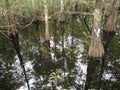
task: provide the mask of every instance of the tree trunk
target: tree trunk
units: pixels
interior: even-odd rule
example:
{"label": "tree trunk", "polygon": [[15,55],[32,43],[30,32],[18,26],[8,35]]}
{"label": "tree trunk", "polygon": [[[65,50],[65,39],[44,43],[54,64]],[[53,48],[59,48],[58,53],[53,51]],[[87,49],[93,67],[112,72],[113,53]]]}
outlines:
{"label": "tree trunk", "polygon": [[48,41],[48,45],[49,47],[50,39],[49,28],[48,15],[47,3],[46,0],[44,0],[44,9],[45,21],[45,39],[47,43]]}
{"label": "tree trunk", "polygon": [[5,0],[6,8],[7,12],[7,16],[8,28],[8,36],[9,36],[12,43],[16,52],[20,62],[21,67],[22,67],[25,78],[27,84],[28,90],[30,90],[29,81],[28,81],[26,72],[23,61],[23,58],[20,52],[19,39],[18,30],[17,32],[16,26],[13,22],[12,15],[11,17],[10,9],[9,0]]}
{"label": "tree trunk", "polygon": [[45,39],[47,51],[46,56],[45,58],[47,63],[46,64],[46,68],[50,71],[54,69],[53,65],[53,61],[51,61],[51,57],[50,44],[50,37],[49,28],[48,15],[47,1],[48,0],[44,0],[44,9],[45,23]]}
{"label": "tree trunk", "polygon": [[[106,22],[105,24],[105,28],[103,32],[103,40],[105,43],[104,44],[105,54],[107,54],[107,50],[110,42],[115,34],[115,20],[116,22],[115,18],[115,14],[116,8],[114,7],[117,3],[117,0],[112,0],[114,1],[110,1],[110,6],[106,7],[108,8],[106,12],[107,12],[111,13],[109,15],[109,17],[107,13],[105,13],[105,16],[108,16],[106,17],[105,18]],[[100,90],[101,85],[102,83],[102,79],[101,81],[104,70],[105,60],[105,56],[102,61],[101,69],[99,83],[98,90]]]}
{"label": "tree trunk", "polygon": [[[107,51],[109,44],[115,34],[115,21],[114,23],[115,19],[115,10],[114,6],[117,0],[113,0],[112,5],[111,3],[110,7],[108,7],[107,13],[104,15],[108,17],[105,17],[106,21],[105,25],[105,29],[103,31],[103,40],[104,44],[103,42],[104,49],[104,53],[105,55],[102,59],[101,62],[102,61],[100,76],[99,83],[97,90],[100,90],[101,85],[101,81],[102,75],[104,71],[105,58]],[[100,61],[96,60],[92,61],[91,59],[88,63],[87,72],[86,81],[85,90],[88,90],[90,87],[90,83],[92,82],[93,76],[92,75],[95,71],[95,70],[100,62]],[[111,14],[108,14],[109,13]]]}
{"label": "tree trunk", "polygon": [[100,29],[101,25],[101,21],[102,11],[101,12],[102,5],[101,7],[102,3],[102,0],[96,0],[94,14],[93,12],[94,18],[93,26],[92,37],[88,53],[88,60],[87,73],[86,77],[85,90],[88,90],[90,87],[91,82],[93,78],[93,73],[95,72],[96,68],[100,62],[101,58],[102,59],[104,55],[104,50],[103,45],[101,39],[101,35],[100,31],[101,33],[101,27]]}
{"label": "tree trunk", "polygon": [[46,0],[44,0],[44,9],[45,21],[45,39],[47,47],[47,50],[48,56],[49,58],[50,50],[50,39],[49,28],[48,15],[47,3]]}
{"label": "tree trunk", "polygon": [[93,26],[92,37],[89,49],[88,55],[88,59],[91,60],[95,59],[96,61],[96,59],[99,60],[100,59],[101,61],[101,59],[104,55],[104,50],[103,45],[101,39],[101,23],[102,11],[101,7],[102,9],[102,1],[100,0],[96,0],[94,14],[93,12],[94,18]]}
{"label": "tree trunk", "polygon": [[[74,13],[73,12],[72,16],[71,29],[71,37],[72,37],[71,42],[71,46],[72,50],[74,46],[74,36],[75,28],[74,29],[75,25],[76,16],[78,16]],[[71,3],[71,11],[74,12],[78,11],[77,10],[77,5],[78,7],[77,2],[73,1],[69,2]]]}

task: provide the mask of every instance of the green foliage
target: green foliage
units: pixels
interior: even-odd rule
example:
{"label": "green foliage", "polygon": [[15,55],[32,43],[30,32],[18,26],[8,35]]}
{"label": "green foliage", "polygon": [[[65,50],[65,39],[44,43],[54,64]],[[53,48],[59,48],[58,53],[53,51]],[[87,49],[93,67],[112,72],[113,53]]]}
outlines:
{"label": "green foliage", "polygon": [[[76,16],[74,24],[72,21],[72,14],[70,13],[71,9],[72,8],[66,4],[68,4],[68,0],[63,0],[65,5],[66,19],[65,24],[64,43],[65,41],[64,48],[64,52],[60,49],[62,49],[62,34],[60,28],[59,15],[60,17],[60,0],[48,0],[47,5],[48,5],[49,17],[50,15],[49,21],[51,40],[51,45],[50,49],[51,53],[50,61],[47,57],[47,49],[45,45],[44,35],[45,31],[44,32],[45,27],[44,22],[44,17],[43,0],[34,0],[35,2],[35,9],[37,14],[37,18],[38,22],[33,22],[35,17],[34,15],[34,11],[31,0],[10,0],[11,16],[14,19],[17,29],[19,33],[19,41],[22,54],[24,58],[24,62],[28,62],[28,61],[32,62],[33,71],[28,71],[34,78],[35,80],[33,90],[51,90],[51,89],[60,87],[69,90],[72,86],[72,90],[74,88],[78,90],[83,90],[84,84],[85,74],[82,69],[80,65],[75,65],[79,62],[85,65],[88,63],[86,63],[87,57],[87,53],[91,36],[91,34],[93,23],[93,18],[92,13],[94,8],[94,4],[92,2],[86,3],[82,3],[81,1],[83,0],[78,0],[78,12],[82,12]],[[22,86],[24,81],[20,73],[15,74],[17,73],[11,71],[17,71],[17,69],[12,65],[15,64],[15,57],[16,55],[13,47],[10,41],[5,35],[8,33],[4,30],[7,30],[7,27],[6,12],[4,0],[0,0],[0,8],[2,8],[2,11],[0,11],[0,66],[0,90],[8,90],[8,88],[11,90],[15,90]],[[103,77],[102,84],[103,82],[102,87],[101,89],[106,90],[108,90],[113,87],[115,88],[119,88],[120,80],[120,75],[119,77],[120,71],[119,66],[120,60],[120,44],[120,34],[119,27],[117,27],[117,31],[116,34],[110,44],[107,55],[106,54],[105,70],[104,68],[105,75],[110,74],[111,74],[111,76],[108,80],[106,76]],[[97,88],[98,83],[95,77],[95,82],[93,83],[91,87],[93,88]],[[54,23],[54,14],[55,14],[57,18],[56,23],[56,28],[54,28],[55,24]],[[72,24],[74,27],[74,35],[72,36],[71,32]],[[53,82],[49,82],[50,77],[54,78]],[[91,14],[84,15],[83,12],[89,13]],[[94,74],[99,76],[99,72],[97,72]],[[120,16],[118,16],[117,21],[118,21],[120,20]],[[55,73],[55,75],[51,76],[52,73]],[[72,38],[74,42],[72,46]],[[99,71],[100,71],[100,65],[98,70]],[[1,12],[5,14],[1,15]],[[120,25],[119,21],[117,25]],[[38,26],[37,30],[36,28],[37,24]],[[56,78],[58,75],[60,78]],[[55,36],[57,37],[55,40]],[[102,25],[104,25],[103,22]],[[15,76],[13,75],[16,74]]]}

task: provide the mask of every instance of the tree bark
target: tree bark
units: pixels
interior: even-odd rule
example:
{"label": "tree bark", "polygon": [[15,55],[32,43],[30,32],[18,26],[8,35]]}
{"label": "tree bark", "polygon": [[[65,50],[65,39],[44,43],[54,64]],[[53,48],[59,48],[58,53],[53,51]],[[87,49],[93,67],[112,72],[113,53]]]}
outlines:
{"label": "tree bark", "polygon": [[90,88],[91,82],[93,79],[93,74],[95,71],[98,65],[102,59],[104,55],[104,50],[103,45],[101,39],[101,27],[100,29],[101,25],[101,23],[102,9],[101,11],[102,7],[102,0],[96,0],[94,14],[93,12],[94,18],[93,26],[92,37],[88,53],[88,61],[87,72],[85,86],[85,90],[88,90]]}
{"label": "tree bark", "polygon": [[44,0],[44,9],[45,21],[45,38],[46,42],[50,43],[50,39],[49,28],[48,15],[47,3],[46,0]]}
{"label": "tree bark", "polygon": [[20,52],[19,39],[18,32],[16,28],[16,26],[13,22],[12,15],[11,17],[10,9],[9,0],[5,0],[6,8],[7,12],[7,16],[8,28],[8,35],[13,45],[15,50],[20,62],[21,67],[22,67],[25,78],[27,84],[28,90],[30,90],[29,82],[27,76],[23,61],[23,58]]}
{"label": "tree bark", "polygon": [[50,44],[50,38],[49,27],[48,14],[47,0],[44,0],[44,9],[45,23],[45,41],[46,45],[45,43],[47,51],[45,58],[47,63],[46,64],[46,68],[50,71],[54,69],[53,64],[53,60],[52,62],[51,57]]}
{"label": "tree bark", "polygon": [[92,36],[89,49],[88,54],[88,59],[91,60],[95,59],[96,61],[96,59],[99,60],[100,59],[101,61],[101,59],[104,55],[104,51],[103,44],[101,38],[101,26],[102,12],[102,1],[100,0],[96,0],[94,14],[93,12],[94,18],[93,27]]}
{"label": "tree bark", "polygon": [[[103,32],[103,40],[105,43],[104,42],[105,55],[106,56],[108,49],[109,44],[113,37],[114,37],[116,29],[115,31],[115,22],[116,24],[115,20],[116,22],[115,17],[115,12],[116,10],[115,5],[117,4],[117,0],[114,0],[109,2],[111,3],[109,7],[106,8],[110,8],[105,11],[110,13],[110,12],[112,13],[108,15],[110,16],[107,16],[107,13],[104,15],[108,17],[105,17],[105,20],[107,20],[105,24],[105,28]],[[102,76],[104,71],[105,59],[105,57],[104,57],[102,61],[101,69],[99,82],[98,89],[99,90],[100,90],[102,82],[101,78],[102,80]],[[108,24],[109,23],[111,24]]]}
{"label": "tree bark", "polygon": [[[101,61],[102,61],[101,69],[100,74],[99,84],[97,90],[100,90],[102,81],[101,82],[102,75],[104,71],[105,59],[105,55],[106,57],[108,47],[110,42],[115,34],[115,21],[114,23],[115,19],[115,9],[114,5],[116,4],[117,0],[113,0],[112,4],[110,5],[111,7],[110,6],[107,12],[111,14],[104,15],[108,17],[105,17],[106,21],[105,25],[105,29],[103,31],[103,40],[104,44],[103,42],[104,50],[104,52],[105,54]],[[92,74],[97,70],[95,70],[100,62],[99,60],[93,60],[95,61],[91,60],[88,62],[87,73],[86,80],[85,89],[86,90],[87,90],[91,87],[90,86],[91,83],[93,78]]]}

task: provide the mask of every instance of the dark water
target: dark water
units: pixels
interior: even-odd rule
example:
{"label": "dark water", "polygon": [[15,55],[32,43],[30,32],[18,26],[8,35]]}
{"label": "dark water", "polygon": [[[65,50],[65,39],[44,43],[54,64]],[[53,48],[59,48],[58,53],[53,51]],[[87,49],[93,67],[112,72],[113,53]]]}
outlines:
{"label": "dark water", "polygon": [[[29,83],[31,88],[31,90],[78,90],[84,90],[86,76],[87,70],[86,71],[87,63],[87,55],[89,43],[90,38],[89,40],[90,35],[88,31],[86,32],[84,27],[82,26],[80,22],[76,22],[75,27],[74,36],[71,32],[71,24],[66,24],[64,35],[61,32],[60,27],[54,29],[50,23],[50,33],[51,35],[49,52],[48,52],[44,38],[44,27],[39,26],[38,30],[34,28],[34,25],[32,25],[28,28],[19,31],[19,42],[21,50],[20,52],[23,58],[24,65],[26,69],[27,78],[29,79]],[[19,88],[21,88],[20,90],[27,90],[26,81],[24,77],[24,74],[22,69],[14,47],[9,38],[2,34],[0,34],[0,90],[19,90]],[[110,44],[108,52],[106,56],[106,60],[104,68],[104,72],[102,78],[101,90],[118,90],[120,83],[120,50],[119,52],[120,47],[119,43],[120,39],[120,34],[118,31],[116,35]],[[99,84],[99,81],[98,81],[101,68],[101,64],[97,67],[97,71],[93,74],[95,78],[94,79],[91,84],[91,88],[96,90]]]}

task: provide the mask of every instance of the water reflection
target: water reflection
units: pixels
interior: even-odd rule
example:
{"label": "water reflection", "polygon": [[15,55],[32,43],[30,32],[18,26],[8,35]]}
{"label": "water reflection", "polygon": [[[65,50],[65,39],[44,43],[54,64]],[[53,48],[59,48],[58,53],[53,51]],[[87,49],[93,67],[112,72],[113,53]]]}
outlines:
{"label": "water reflection", "polygon": [[[51,44],[50,51],[50,58],[48,58],[48,56],[46,46],[44,40],[44,29],[43,27],[39,27],[39,32],[34,31],[34,28],[32,27],[25,30],[21,30],[20,33],[19,31],[21,52],[22,54],[24,59],[27,76],[28,77],[31,90],[60,90],[64,89],[69,90],[83,90],[84,88],[86,73],[87,56],[87,52],[88,42],[86,43],[87,36],[84,35],[85,32],[78,33],[81,26],[76,23],[76,34],[75,32],[76,37],[71,36],[71,35],[68,30],[69,30],[69,25],[67,28],[64,38],[64,48],[62,47],[62,43],[61,39],[60,30],[56,32],[57,36],[59,36],[60,37],[55,38],[52,32],[51,37],[52,35],[50,43]],[[1,35],[0,38],[0,90],[27,90],[23,73],[18,60],[14,51],[14,49],[9,39],[8,39]],[[120,40],[119,35],[118,33],[117,35],[113,41],[110,48],[109,47],[109,52],[106,58],[106,62],[105,71],[102,82],[103,83],[101,88],[104,90],[112,90],[111,87],[119,88],[119,79],[120,81],[119,74],[119,70],[120,72],[119,65],[120,67],[119,60],[119,54],[120,52],[118,51],[119,47],[119,43],[115,43]],[[91,85],[93,89],[94,88],[100,83],[98,81],[97,83],[97,78],[95,78]],[[99,73],[100,69],[97,69],[97,71],[95,75],[99,76]],[[38,34],[35,33],[39,33],[39,38],[38,35]],[[107,74],[108,76],[109,74],[109,80],[108,78]]]}
{"label": "water reflection", "polygon": [[[37,48],[35,51],[30,50],[29,53],[28,57],[25,58],[29,58],[27,59],[31,60],[33,66],[34,71],[32,73],[33,77],[34,75],[35,82],[32,84],[35,86],[31,88],[34,90],[61,90],[62,88],[65,89],[71,89],[75,90],[77,88],[83,88],[82,85],[84,84],[85,76],[85,71],[86,66],[83,66],[81,63],[80,55],[81,56],[82,56],[81,53],[83,49],[83,46],[80,41],[76,39],[75,41],[78,41],[74,44],[76,45],[73,50],[73,48],[71,48],[70,43],[70,37],[68,37],[64,40],[65,42],[64,51],[64,55],[61,49],[61,43],[56,45],[56,49],[54,49],[54,44],[51,40],[51,60],[49,61],[47,60],[46,55],[45,49],[44,46],[40,46],[42,47],[38,50]],[[28,55],[28,50],[27,53]],[[29,57],[32,56],[31,58]]]}

